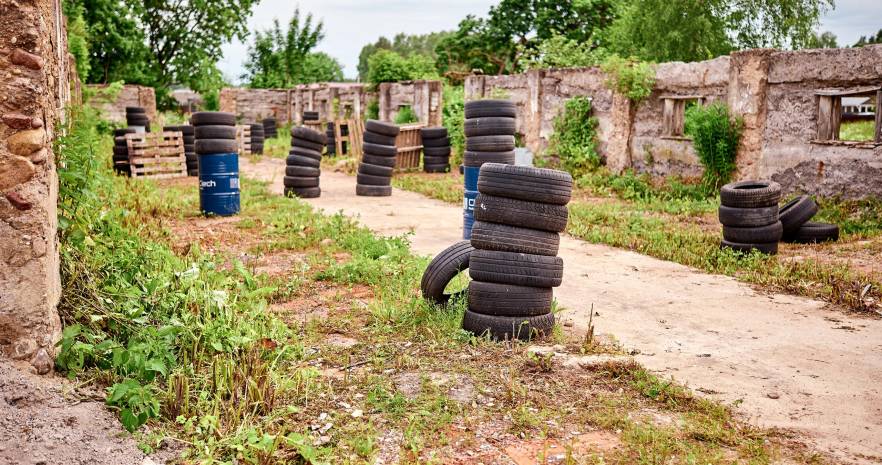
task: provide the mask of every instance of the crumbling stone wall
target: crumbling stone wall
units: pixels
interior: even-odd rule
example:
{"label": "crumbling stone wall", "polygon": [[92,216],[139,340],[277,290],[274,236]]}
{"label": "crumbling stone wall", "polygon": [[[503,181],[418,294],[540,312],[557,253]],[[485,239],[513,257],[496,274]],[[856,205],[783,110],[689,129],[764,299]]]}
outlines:
{"label": "crumbling stone wall", "polygon": [[60,2],[53,0],[0,0],[0,77],[0,156],[0,284],[0,356],[29,362],[38,373],[47,373],[52,369],[56,343],[60,336],[60,323],[56,308],[60,293],[59,261],[56,237],[57,222],[56,209],[58,186],[52,142],[56,125],[63,117],[64,108],[70,98],[71,57],[67,52],[66,35]]}
{"label": "crumbling stone wall", "polygon": [[[259,121],[267,117],[275,117],[281,125],[292,121],[298,124],[302,123],[302,112],[307,111],[318,111],[321,119],[326,120],[337,113],[342,113],[344,107],[348,107],[353,115],[363,117],[368,101],[377,97],[368,91],[364,84],[356,83],[316,83],[296,86],[290,89],[269,89],[225,88],[220,91],[220,110],[233,113],[243,122]],[[333,103],[336,99],[338,103],[336,109]]]}
{"label": "crumbling stone wall", "polygon": [[381,121],[394,122],[402,106],[410,106],[420,122],[429,126],[442,126],[442,86],[440,81],[432,80],[415,80],[380,84],[378,101],[379,105],[379,117]]}
{"label": "crumbling stone wall", "polygon": [[107,88],[108,85],[87,85],[86,87],[96,92],[94,97],[88,102],[102,111],[102,116],[111,121],[123,123],[127,122],[125,108],[129,106],[139,106],[145,108],[146,113],[151,122],[157,121],[157,108],[154,88],[137,85],[124,85],[121,91],[112,100],[99,91]]}

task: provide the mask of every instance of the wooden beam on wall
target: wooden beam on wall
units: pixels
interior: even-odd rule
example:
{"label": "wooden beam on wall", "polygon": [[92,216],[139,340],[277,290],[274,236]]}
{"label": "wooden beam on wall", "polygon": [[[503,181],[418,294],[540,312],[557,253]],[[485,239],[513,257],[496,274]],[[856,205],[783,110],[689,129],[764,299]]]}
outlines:
{"label": "wooden beam on wall", "polygon": [[878,90],[876,95],[875,118],[875,143],[882,143],[882,90]]}
{"label": "wooden beam on wall", "polygon": [[832,123],[833,101],[833,97],[820,95],[818,98],[817,135],[817,140],[833,140]]}

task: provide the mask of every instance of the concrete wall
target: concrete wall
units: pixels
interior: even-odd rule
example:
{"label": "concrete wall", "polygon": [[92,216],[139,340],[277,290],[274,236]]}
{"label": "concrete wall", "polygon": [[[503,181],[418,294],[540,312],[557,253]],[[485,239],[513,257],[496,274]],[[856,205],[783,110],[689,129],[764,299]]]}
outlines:
{"label": "concrete wall", "polygon": [[430,126],[440,126],[442,122],[442,86],[441,81],[423,80],[379,84],[379,116],[381,121],[393,122],[404,105],[412,108],[420,123],[426,124]]}
{"label": "concrete wall", "polygon": [[555,157],[545,151],[553,131],[552,122],[567,100],[575,96],[592,97],[594,114],[599,122],[599,152],[611,169],[618,171],[629,168],[658,175],[700,176],[703,170],[687,137],[673,137],[663,132],[665,100],[681,97],[698,97],[704,102],[725,101],[733,112],[744,119],[745,127],[737,159],[736,179],[775,179],[789,191],[851,198],[882,197],[882,147],[876,143],[818,142],[816,138],[818,127],[818,90],[850,90],[882,85],[882,45],[852,49],[832,49],[799,51],[749,50],[707,61],[692,63],[666,63],[656,66],[656,83],[651,95],[635,108],[626,98],[611,91],[605,86],[606,76],[597,68],[533,70],[523,74],[503,76],[469,76],[465,83],[466,100],[485,98],[510,98],[519,109],[517,127],[526,146],[542,156]]}
{"label": "concrete wall", "polygon": [[102,111],[104,118],[115,122],[126,123],[126,117],[125,108],[128,106],[139,106],[145,108],[146,113],[151,122],[157,121],[157,110],[155,93],[154,88],[136,85],[124,85],[121,91],[112,99],[106,97],[102,98],[105,94],[99,91],[107,88],[107,85],[87,85],[86,87],[96,92],[96,96],[90,100],[90,104],[98,108]]}
{"label": "concrete wall", "polygon": [[59,259],[56,239],[58,182],[55,170],[55,157],[51,143],[56,125],[64,116],[64,109],[71,98],[70,81],[75,75],[67,49],[65,28],[59,0],[0,0],[0,76],[0,144],[0,262],[0,356],[29,362],[35,371],[45,374],[51,370],[55,353],[54,345],[60,337],[60,323],[56,308],[60,294]]}

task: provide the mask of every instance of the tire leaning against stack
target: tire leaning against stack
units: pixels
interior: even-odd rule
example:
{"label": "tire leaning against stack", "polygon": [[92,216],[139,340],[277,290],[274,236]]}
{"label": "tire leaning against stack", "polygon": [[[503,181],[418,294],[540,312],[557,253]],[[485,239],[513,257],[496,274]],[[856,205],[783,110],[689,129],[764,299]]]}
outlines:
{"label": "tire leaning against stack", "polygon": [[391,179],[397,156],[397,148],[394,143],[399,130],[398,126],[390,123],[386,123],[374,120],[368,120],[365,125],[365,131],[363,137],[363,156],[358,168],[356,179],[356,196],[390,196],[392,192]]}
{"label": "tire leaning against stack", "polygon": [[557,256],[560,240],[559,233],[566,228],[568,213],[566,205],[570,200],[573,178],[566,172],[503,164],[489,163],[482,166],[478,179],[478,193],[474,210],[475,222],[470,243],[474,248],[470,255],[469,272],[473,280],[469,285],[469,307],[464,316],[462,327],[478,336],[488,334],[493,339],[528,339],[549,334],[555,324],[552,312],[552,288],[561,285],[563,274],[563,261]]}
{"label": "tire leaning against stack", "polygon": [[724,185],[720,191],[721,203],[719,211],[719,218],[723,228],[722,247],[741,252],[749,252],[755,250],[767,254],[777,254],[778,244],[783,234],[783,226],[779,218],[778,204],[781,196],[781,185],[770,181],[743,181]]}
{"label": "tire leaning against stack", "polygon": [[321,149],[328,143],[325,135],[311,129],[303,127],[296,127],[291,129],[291,149],[287,158],[285,175],[283,179],[285,195],[303,198],[316,198],[321,195],[320,182],[320,168],[322,156]]}

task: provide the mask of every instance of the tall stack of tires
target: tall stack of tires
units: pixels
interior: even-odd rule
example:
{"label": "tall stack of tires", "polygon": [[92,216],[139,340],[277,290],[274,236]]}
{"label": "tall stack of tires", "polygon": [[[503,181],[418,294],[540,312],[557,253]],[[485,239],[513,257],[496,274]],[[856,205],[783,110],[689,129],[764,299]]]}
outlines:
{"label": "tall stack of tires", "polygon": [[756,250],[768,254],[777,254],[778,244],[783,234],[783,226],[779,218],[779,203],[781,196],[781,187],[778,183],[767,181],[743,181],[724,185],[720,191],[721,203],[719,210],[719,219],[723,226],[723,234],[722,247],[744,252]]}
{"label": "tall stack of tires", "polygon": [[264,135],[265,138],[274,138],[278,136],[277,127],[277,122],[275,118],[269,117],[262,120]]}
{"label": "tall stack of tires", "polygon": [[554,316],[551,312],[553,293],[551,289],[561,284],[563,275],[563,260],[557,256],[560,242],[560,232],[566,228],[568,217],[567,204],[571,198],[572,178],[567,172],[495,163],[486,163],[481,169],[478,182],[479,195],[476,200],[475,219],[471,240],[472,251],[469,260],[469,272],[472,279],[468,291],[468,307],[463,320],[463,328],[477,335],[489,334],[493,339],[526,339],[549,334],[554,325]]}
{"label": "tall stack of tires", "polygon": [[285,196],[293,195],[302,198],[316,198],[320,196],[321,192],[319,184],[320,168],[323,147],[327,144],[326,136],[309,128],[297,127],[291,129],[291,149],[286,160],[286,171],[283,179]]}
{"label": "tall stack of tires", "polygon": [[125,107],[126,113],[127,126],[137,128],[135,129],[143,128],[145,132],[150,132],[150,124],[149,119],[146,114],[146,110],[142,107],[130,106],[132,107]]}
{"label": "tall stack of tires", "polygon": [[357,196],[390,196],[392,191],[391,184],[391,178],[396,162],[397,155],[396,138],[400,130],[398,126],[390,123],[386,123],[374,120],[367,120],[365,127],[363,149],[364,154],[358,168],[356,191]]}
{"label": "tall stack of tires", "polygon": [[326,132],[325,131],[327,142],[326,146],[327,148],[326,152],[329,156],[332,155],[336,155],[336,139],[333,122],[328,122]]}
{"label": "tall stack of tires", "polygon": [[188,176],[198,176],[198,160],[195,151],[195,128],[190,125],[183,125],[179,126],[166,126],[162,129],[165,131],[181,132],[183,136]]}
{"label": "tall stack of tires", "polygon": [[470,239],[474,220],[474,207],[477,194],[477,182],[480,168],[485,163],[515,164],[515,140],[516,108],[513,102],[506,100],[489,100],[468,101],[465,105],[465,117],[464,130],[466,138],[466,148],[463,165],[464,183],[464,206],[463,239]]}
{"label": "tall stack of tires", "polygon": [[450,171],[449,159],[451,150],[447,129],[444,127],[432,127],[420,129],[423,148],[423,161],[424,171],[428,173],[437,173]]}
{"label": "tall stack of tires", "polygon": [[240,203],[237,144],[236,139],[235,114],[222,112],[196,112],[191,117],[191,123],[195,128],[195,149],[198,159],[198,171],[200,187],[200,208],[203,213],[224,216],[238,214],[240,207]]}
{"label": "tall stack of tires", "polygon": [[128,148],[125,136],[126,134],[135,133],[135,129],[131,128],[123,128],[114,130],[113,163],[113,168],[116,173],[120,175],[131,176],[131,169],[129,165]]}
{"label": "tall stack of tires", "polygon": [[251,154],[263,154],[265,136],[264,132],[263,123],[254,123],[250,125],[251,131]]}

